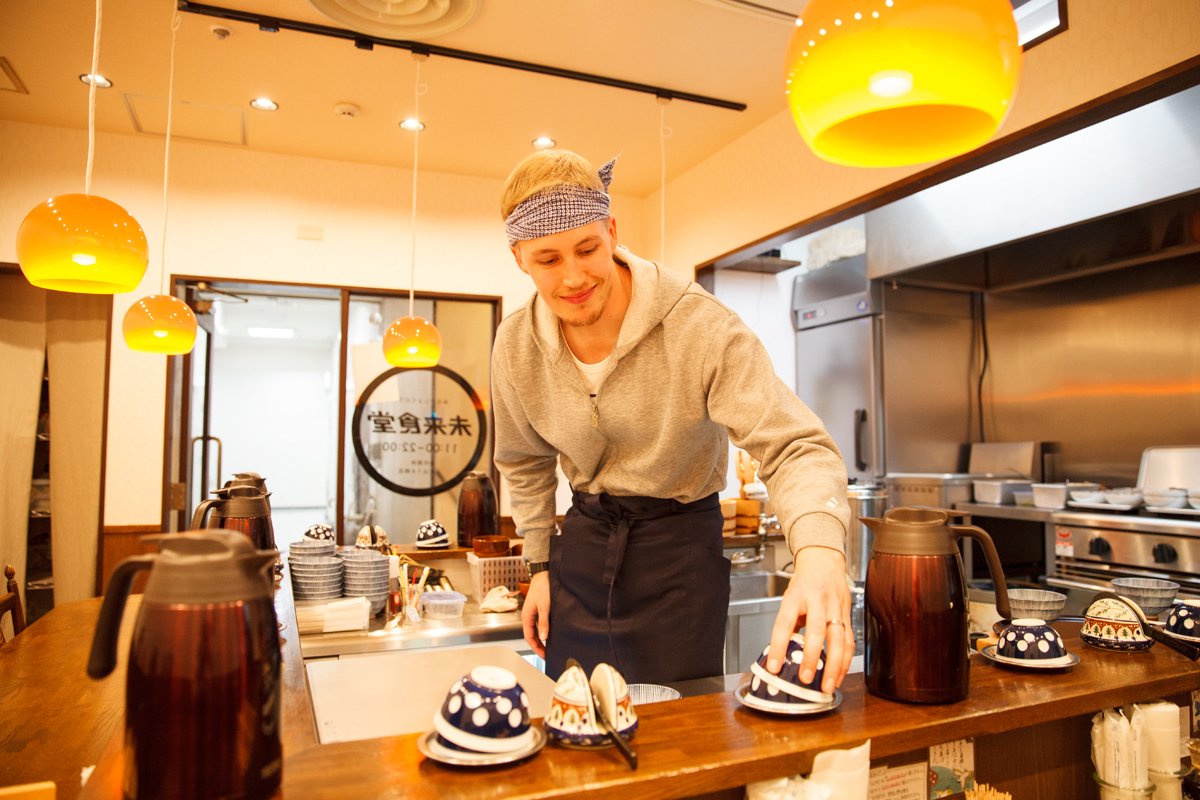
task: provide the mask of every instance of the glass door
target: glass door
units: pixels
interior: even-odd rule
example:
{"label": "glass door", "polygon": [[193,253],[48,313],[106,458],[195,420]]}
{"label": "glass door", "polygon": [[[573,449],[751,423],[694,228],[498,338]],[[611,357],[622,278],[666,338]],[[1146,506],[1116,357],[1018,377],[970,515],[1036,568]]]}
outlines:
{"label": "glass door", "polygon": [[446,528],[453,544],[457,536],[457,505],[461,481],[472,471],[487,473],[498,486],[492,459],[490,404],[490,356],[499,305],[474,299],[437,298],[418,302],[414,312],[436,323],[442,335],[443,352],[438,367],[426,369],[393,369],[384,359],[381,346],[383,332],[393,319],[408,314],[408,297],[350,293],[347,314],[347,370],[345,384],[343,520],[348,539],[365,525],[381,525],[392,543],[413,547],[419,524],[434,518]]}
{"label": "glass door", "polygon": [[393,319],[408,313],[408,294],[309,286],[186,279],[178,287],[196,313],[201,326],[193,352],[173,362],[168,440],[168,530],[188,530],[195,507],[238,472],[257,472],[267,483],[277,544],[282,550],[314,523],[333,525],[342,543],[353,543],[363,525],[381,525],[393,543],[413,546],[419,522],[437,518],[456,537],[458,486],[470,471],[482,471],[499,481],[493,467],[489,391],[491,346],[499,317],[499,298],[467,296],[417,298],[416,312],[434,320],[443,334],[443,358],[437,369],[395,370],[382,358],[381,335]]}

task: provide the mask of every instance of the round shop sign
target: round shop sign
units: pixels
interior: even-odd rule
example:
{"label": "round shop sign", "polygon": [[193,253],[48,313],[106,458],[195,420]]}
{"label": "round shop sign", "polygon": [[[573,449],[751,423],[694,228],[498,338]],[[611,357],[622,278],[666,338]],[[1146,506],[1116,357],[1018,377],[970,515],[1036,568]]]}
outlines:
{"label": "round shop sign", "polygon": [[430,496],[449,490],[461,482],[479,463],[485,445],[487,418],[480,397],[469,383],[457,373],[441,365],[427,368],[393,368],[379,375],[366,388],[357,400],[351,424],[352,443],[359,463],[376,482],[399,494],[411,496]]}

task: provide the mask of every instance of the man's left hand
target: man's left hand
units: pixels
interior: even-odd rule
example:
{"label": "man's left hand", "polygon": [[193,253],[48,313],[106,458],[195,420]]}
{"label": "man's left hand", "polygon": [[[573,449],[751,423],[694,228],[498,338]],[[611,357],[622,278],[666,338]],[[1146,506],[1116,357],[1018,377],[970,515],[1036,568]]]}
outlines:
{"label": "man's left hand", "polygon": [[815,676],[819,657],[825,647],[825,667],[821,691],[831,693],[840,686],[849,668],[854,652],[854,636],[850,623],[850,596],[845,573],[845,558],[838,550],[818,546],[801,548],[794,559],[794,573],[784,594],[773,628],[767,663],[768,671],[776,675],[782,666],[790,637],[802,626],[806,628],[804,654],[800,669],[800,680],[807,683]]}

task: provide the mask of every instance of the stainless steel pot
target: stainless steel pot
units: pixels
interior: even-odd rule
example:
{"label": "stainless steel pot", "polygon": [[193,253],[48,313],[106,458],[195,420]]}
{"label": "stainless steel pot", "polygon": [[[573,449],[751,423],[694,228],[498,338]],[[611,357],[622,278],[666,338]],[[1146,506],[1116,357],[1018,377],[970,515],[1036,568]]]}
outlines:
{"label": "stainless steel pot", "polygon": [[846,560],[848,573],[854,582],[861,585],[866,579],[867,566],[871,556],[873,533],[860,521],[862,517],[882,518],[888,506],[888,491],[886,487],[874,484],[851,484],[846,491],[852,516],[846,544]]}

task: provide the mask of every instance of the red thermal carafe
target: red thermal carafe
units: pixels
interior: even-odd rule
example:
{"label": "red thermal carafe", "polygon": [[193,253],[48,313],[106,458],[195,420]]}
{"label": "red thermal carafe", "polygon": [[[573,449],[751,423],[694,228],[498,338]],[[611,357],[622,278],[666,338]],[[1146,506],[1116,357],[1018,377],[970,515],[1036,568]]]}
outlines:
{"label": "red thermal carafe", "polygon": [[161,536],[159,554],[132,557],[119,564],[109,583],[94,636],[87,674],[99,680],[114,669],[121,619],[133,578],[142,570],[150,570],[131,640],[126,684],[124,796],[128,798],[178,798],[182,800],[270,797],[280,786],[282,770],[280,731],[280,650],[272,583],[267,573],[277,553],[254,548],[240,532],[212,531]]}
{"label": "red thermal carafe", "polygon": [[967,595],[958,542],[964,537],[974,538],[981,545],[995,586],[996,606],[1003,618],[1011,618],[1004,576],[994,544],[985,531],[973,526],[947,524],[952,512],[940,509],[900,507],[887,511],[882,519],[866,517],[860,519],[875,535],[867,570],[865,589],[865,674],[867,692],[892,700],[932,704],[957,702],[967,697],[969,686],[968,655],[969,647]]}
{"label": "red thermal carafe", "polygon": [[474,536],[499,535],[499,519],[496,495],[488,474],[471,471],[464,480],[461,487],[458,504],[458,523],[457,540],[460,547],[471,548]]}

